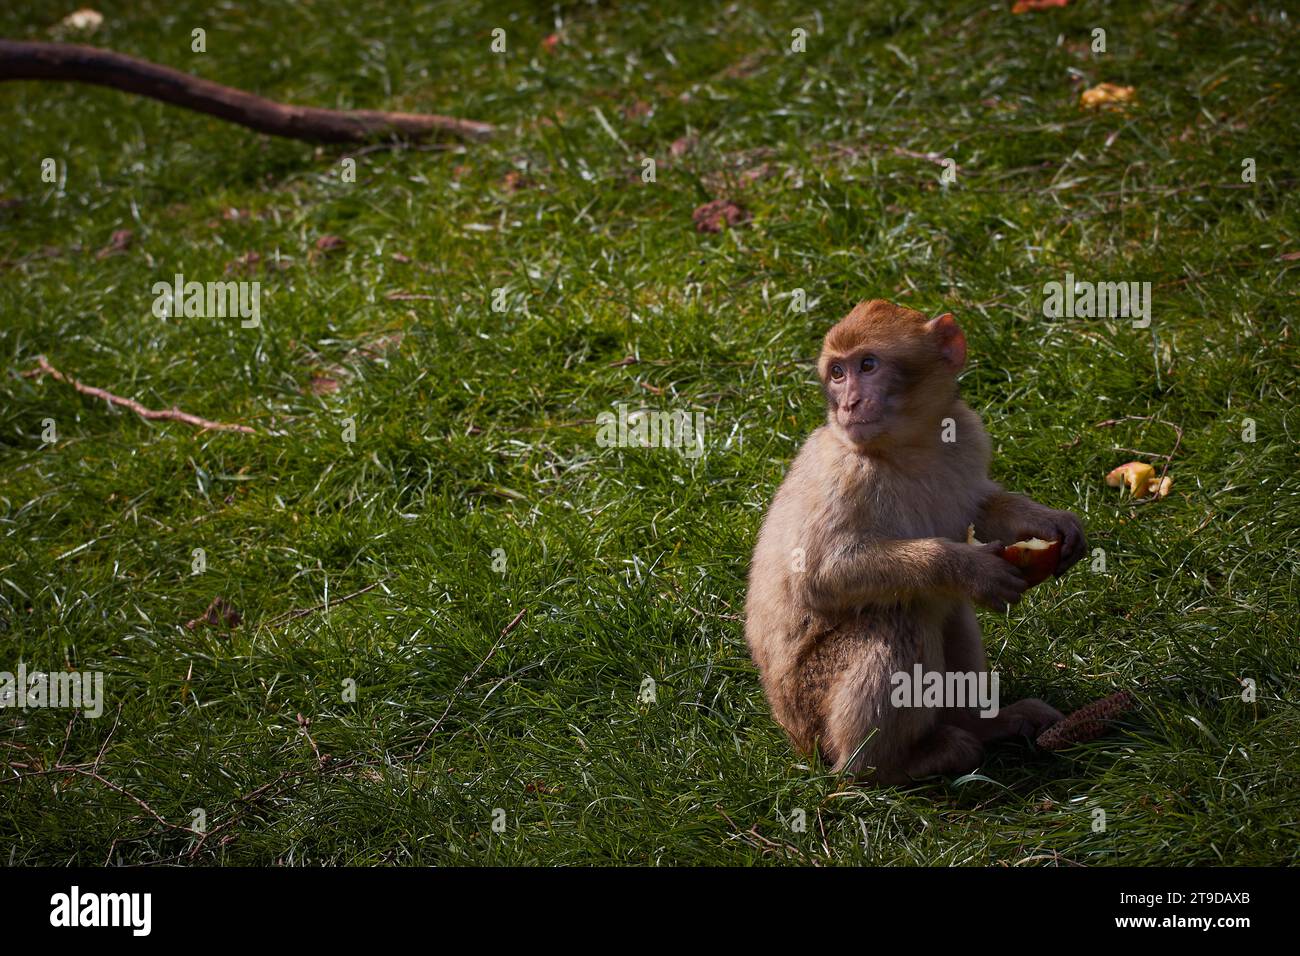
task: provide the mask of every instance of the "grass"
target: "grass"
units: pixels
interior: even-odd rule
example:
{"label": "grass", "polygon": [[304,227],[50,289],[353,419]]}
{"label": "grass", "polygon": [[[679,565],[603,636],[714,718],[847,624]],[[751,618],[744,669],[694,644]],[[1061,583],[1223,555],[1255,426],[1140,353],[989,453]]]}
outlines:
{"label": "grass", "polygon": [[[1089,3],[1013,17],[1003,2],[719,5],[680,2],[229,5],[106,1],[96,43],[292,103],[453,113],[500,124],[494,142],[452,150],[311,148],[108,90],[44,82],[0,85],[0,363],[0,667],[105,672],[105,715],[96,721],[55,709],[0,710],[0,863],[57,865],[178,860],[207,864],[1273,864],[1292,861],[1297,838],[1297,549],[1296,278],[1299,221],[1296,22],[1270,3]],[[799,444],[823,416],[810,361],[826,328],[859,299],[874,296],[959,315],[971,344],[963,391],[994,437],[996,479],[1079,515],[1107,564],[1039,587],[1008,616],[980,615],[1006,698],[1041,695],[1066,711],[1121,688],[1142,688],[1145,705],[1118,732],[1054,757],[1006,745],[972,777],[900,790],[859,790],[795,756],[768,713],[742,639],[744,574],[762,513]],[[263,282],[262,323],[152,316],[153,282],[226,279],[227,264],[253,251],[262,257],[241,276]],[[708,453],[598,446],[594,418],[620,404],[707,414]],[[1097,281],[1151,281],[1153,323],[1042,317],[1042,286],[1068,272]],[[86,382],[144,402],[256,427],[257,435],[206,432],[113,410],[31,370],[38,354]],[[1114,464],[1173,449],[1173,495],[1136,505],[1103,484]],[[720,195],[740,201],[753,220],[715,236],[695,232],[691,210]],[[21,2],[0,10],[0,36],[48,40],[52,8]],[[1102,80],[1137,88],[1128,112],[1082,112],[1079,92]],[[239,627],[184,627],[220,594],[243,613]],[[938,164],[915,153],[956,159],[959,181],[945,189]],[[96,257],[118,228],[134,232],[125,253]],[[794,27],[808,30],[807,53],[788,52]],[[641,182],[642,157],[658,158],[657,182]],[[42,158],[56,159],[60,182],[41,182]],[[190,53],[190,30],[202,26],[208,52]],[[507,53],[488,51],[496,26],[507,30]],[[790,311],[792,289],[807,290],[808,312]],[[1106,29],[1108,53],[1088,49],[1096,26]],[[1243,158],[1256,160],[1257,183],[1241,182]]]}

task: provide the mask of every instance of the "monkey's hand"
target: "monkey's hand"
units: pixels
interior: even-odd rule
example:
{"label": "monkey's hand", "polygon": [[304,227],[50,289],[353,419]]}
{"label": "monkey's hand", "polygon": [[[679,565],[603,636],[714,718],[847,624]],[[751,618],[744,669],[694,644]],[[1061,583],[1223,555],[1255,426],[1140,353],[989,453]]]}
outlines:
{"label": "monkey's hand", "polygon": [[1080,520],[1073,512],[1049,508],[1026,497],[1005,492],[999,492],[989,498],[976,524],[977,532],[1012,542],[1035,538],[1046,540],[1059,540],[1061,544],[1060,560],[1055,574],[1059,577],[1086,554],[1086,541]]}
{"label": "monkey's hand", "polygon": [[967,573],[964,577],[964,583],[974,601],[984,607],[1000,612],[1019,602],[1028,585],[1027,580],[1015,566],[1002,559],[1000,555],[1003,546],[999,541],[970,547]]}
{"label": "monkey's hand", "polygon": [[1032,502],[1034,509],[1018,516],[1012,525],[1016,530],[1012,540],[1019,541],[1034,537],[1046,540],[1061,540],[1060,558],[1055,574],[1058,578],[1086,554],[1086,540],[1080,520],[1073,512],[1051,509]]}

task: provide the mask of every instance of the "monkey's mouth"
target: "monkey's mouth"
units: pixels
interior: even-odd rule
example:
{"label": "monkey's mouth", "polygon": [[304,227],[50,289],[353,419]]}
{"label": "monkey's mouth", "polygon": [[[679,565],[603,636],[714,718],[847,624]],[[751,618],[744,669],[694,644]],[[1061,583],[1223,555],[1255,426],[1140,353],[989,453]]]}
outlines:
{"label": "monkey's mouth", "polygon": [[840,422],[845,428],[860,427],[867,427],[879,425],[883,420],[883,416],[875,416],[867,418],[856,416],[852,416]]}

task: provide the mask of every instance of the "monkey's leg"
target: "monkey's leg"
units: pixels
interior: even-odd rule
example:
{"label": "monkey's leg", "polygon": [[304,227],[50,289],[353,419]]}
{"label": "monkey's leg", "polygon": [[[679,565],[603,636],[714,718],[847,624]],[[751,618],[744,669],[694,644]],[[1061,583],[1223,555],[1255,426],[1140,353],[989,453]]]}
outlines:
{"label": "monkey's leg", "polygon": [[911,672],[917,662],[930,671],[942,668],[939,622],[918,628],[914,621],[898,618],[888,621],[877,619],[870,631],[846,640],[842,646],[846,664],[827,694],[823,721],[825,752],[834,759],[835,767],[869,783],[904,784],[918,778],[938,774],[961,774],[976,768],[983,756],[983,747],[971,731],[940,722],[941,711],[930,707],[896,706],[892,698],[892,675]]}
{"label": "monkey's leg", "polygon": [[[968,731],[985,743],[1025,736],[1035,738],[1042,730],[1064,718],[1059,711],[1037,698],[1028,698],[1000,708],[994,717],[985,717],[974,707],[954,708],[945,711],[944,721]],[[978,623],[973,607],[967,601],[957,608],[944,624],[944,647],[945,669],[951,672],[983,674],[988,673],[987,662]]]}
{"label": "monkey's leg", "polygon": [[940,723],[908,753],[901,767],[879,769],[877,778],[879,782],[888,785],[904,784],[921,778],[936,775],[957,776],[974,771],[983,759],[984,749],[982,743],[973,733],[951,724]]}

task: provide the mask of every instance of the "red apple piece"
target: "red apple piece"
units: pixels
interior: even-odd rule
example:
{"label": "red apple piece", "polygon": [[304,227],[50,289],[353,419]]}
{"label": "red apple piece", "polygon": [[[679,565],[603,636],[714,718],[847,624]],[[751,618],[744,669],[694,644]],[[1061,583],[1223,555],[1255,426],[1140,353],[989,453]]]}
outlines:
{"label": "red apple piece", "polygon": [[[1000,557],[1019,568],[1030,586],[1040,583],[1055,573],[1059,565],[1061,541],[1057,540],[1048,541],[1037,538],[1030,538],[1003,547],[999,553]],[[974,527],[972,523],[967,530],[967,543],[973,546],[983,545],[974,535]]]}
{"label": "red apple piece", "polygon": [[1000,557],[1019,568],[1030,586],[1037,585],[1054,574],[1059,564],[1061,544],[1059,540],[1048,541],[1037,538],[1032,538],[1003,547]]}

